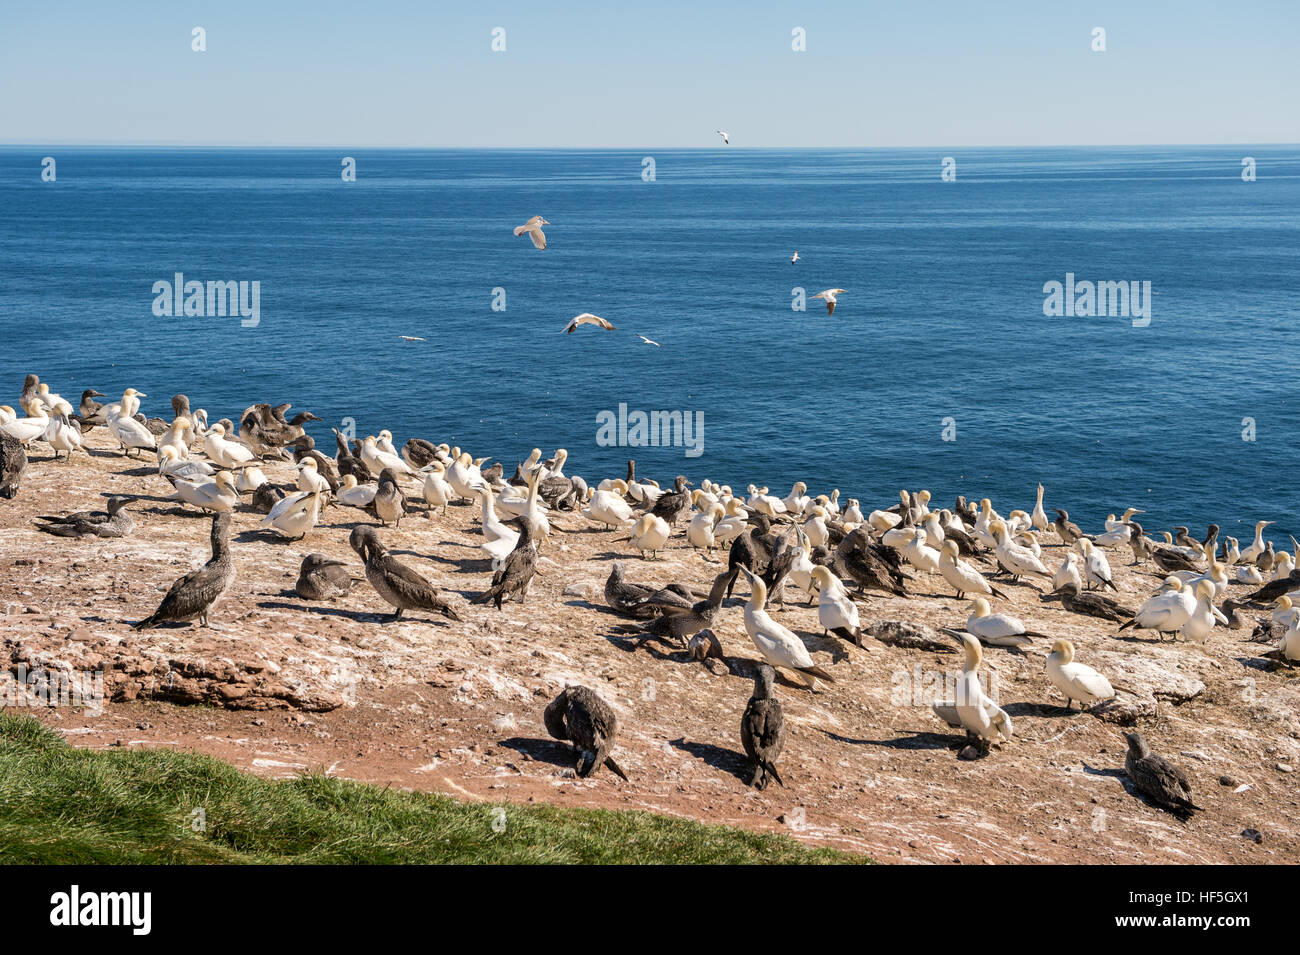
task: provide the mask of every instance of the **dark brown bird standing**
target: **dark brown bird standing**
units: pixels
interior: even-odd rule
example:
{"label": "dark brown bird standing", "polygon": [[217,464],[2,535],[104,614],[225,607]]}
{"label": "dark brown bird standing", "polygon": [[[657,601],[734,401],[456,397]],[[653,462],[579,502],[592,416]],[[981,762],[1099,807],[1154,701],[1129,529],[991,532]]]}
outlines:
{"label": "dark brown bird standing", "polygon": [[545,725],[552,738],[571,742],[578,753],[576,772],[579,777],[588,777],[603,765],[626,781],[628,778],[610,755],[617,734],[618,724],[616,713],[600,696],[582,685],[565,688],[546,708],[542,717]]}

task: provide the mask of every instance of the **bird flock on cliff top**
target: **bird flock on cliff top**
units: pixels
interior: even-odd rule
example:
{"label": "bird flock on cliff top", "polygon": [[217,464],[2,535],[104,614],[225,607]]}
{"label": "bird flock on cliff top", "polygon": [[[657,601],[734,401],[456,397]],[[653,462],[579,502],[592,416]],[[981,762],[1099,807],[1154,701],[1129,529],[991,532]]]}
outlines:
{"label": "bird flock on cliff top", "polygon": [[[84,434],[102,427],[125,458],[148,456],[181,507],[212,515],[209,560],[173,583],[158,607],[133,625],[138,632],[191,620],[205,627],[235,578],[239,559],[229,540],[232,512],[261,512],[265,538],[298,541],[315,532],[328,506],[367,514],[348,536],[361,567],[313,553],[304,557],[295,590],[305,602],[334,601],[366,580],[398,621],[406,613],[461,622],[477,605],[524,601],[546,546],[581,517],[651,565],[665,550],[689,548],[704,557],[705,579],[650,583],[630,580],[625,560],[612,560],[604,598],[639,645],[652,639],[685,650],[691,659],[744,672],[739,660],[727,657],[713,626],[737,582],[748,590],[743,626],[762,662],[748,668],[755,685],[740,728],[753,786],[784,785],[777,762],[788,735],[776,681],[815,692],[836,682],[835,667],[815,662],[803,638],[778,619],[789,596],[815,604],[823,631],[861,650],[869,649],[858,603],[875,593],[921,600],[947,591],[970,600],[966,617],[943,631],[965,655],[954,698],[931,701],[935,718],[967,735],[962,758],[978,758],[1015,740],[1012,720],[980,678],[986,649],[1020,652],[1050,642],[1044,672],[1070,709],[1105,707],[1117,694],[1108,677],[1080,658],[1071,640],[1053,638],[994,606],[1011,586],[1029,587],[1068,611],[1152,636],[1203,644],[1233,629],[1272,646],[1264,655],[1284,667],[1300,660],[1300,553],[1276,552],[1260,521],[1246,546],[1212,526],[1198,539],[1185,526],[1148,536],[1131,507],[1088,535],[1059,507],[1049,520],[1040,484],[1033,509],[1000,513],[988,498],[933,509],[929,491],[900,491],[897,502],[871,510],[836,491],[812,496],[801,480],[783,497],[751,484],[743,494],[704,478],[697,489],[681,474],[667,487],[639,475],[632,460],[625,476],[605,478],[594,486],[567,471],[568,453],[534,450],[507,475],[502,464],[446,444],[413,437],[398,450],[388,430],[353,441],[335,429],[335,454],[322,453],[303,427],[318,418],[306,411],[288,419],[289,405],[252,404],[238,419],[213,422],[182,393],[171,398],[171,419],[141,414],[143,393],[128,387],[116,402],[89,388],[75,406],[30,374],[17,401],[24,414],[0,405],[0,497],[17,496],[38,447],[48,447],[50,467],[84,450]],[[468,606],[443,592],[384,544],[384,530],[418,514],[433,522],[453,504],[479,508],[478,550],[492,576]],[[545,709],[548,732],[575,745],[579,776],[605,767],[626,779],[612,755],[618,723],[614,710],[591,689],[570,686]],[[1127,775],[1157,805],[1185,817],[1194,810],[1185,773],[1150,751],[1140,733],[1128,733]],[[35,523],[45,533],[75,539],[125,537],[135,528],[129,495],[114,495],[102,510],[40,516]],[[1160,584],[1140,606],[1125,606],[1112,580],[1112,556],[1155,574]],[[267,462],[293,463],[294,483],[277,486],[262,471]]]}

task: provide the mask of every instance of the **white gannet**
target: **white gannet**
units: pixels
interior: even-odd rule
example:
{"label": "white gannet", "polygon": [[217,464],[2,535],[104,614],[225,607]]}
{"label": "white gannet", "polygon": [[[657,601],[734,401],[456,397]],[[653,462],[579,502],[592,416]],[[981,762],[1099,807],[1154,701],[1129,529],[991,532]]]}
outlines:
{"label": "white gannet", "polygon": [[1264,581],[1263,576],[1256,566],[1252,564],[1241,564],[1236,567],[1235,580],[1239,583],[1253,585],[1261,585]]}
{"label": "white gannet", "polygon": [[571,334],[581,325],[588,324],[595,325],[606,330],[616,330],[616,326],[607,320],[588,312],[584,312],[576,316],[569,321],[563,329],[564,333]]}
{"label": "white gannet", "polygon": [[1114,520],[1114,515],[1110,514],[1106,521],[1107,530],[1096,535],[1094,541],[1095,545],[1106,547],[1116,546],[1126,543],[1130,540],[1132,529],[1127,523]]}
{"label": "white gannet", "polygon": [[53,449],[56,461],[60,451],[64,451],[69,462],[73,450],[83,451],[82,435],[78,426],[69,420],[67,414],[61,411],[54,411],[44,435],[45,442]]}
{"label": "white gannet", "polygon": [[176,448],[168,446],[159,448],[158,473],[165,477],[169,476],[188,480],[209,476],[214,473],[214,468],[204,460],[185,460]]}
{"label": "white gannet", "polygon": [[1031,520],[1033,528],[1040,531],[1047,531],[1051,527],[1051,523],[1046,516],[1043,506],[1044,487],[1040,482],[1037,487],[1036,503],[1031,516]]}
{"label": "white gannet", "polygon": [[662,347],[661,344],[656,341],[652,340],[645,336],[637,333],[637,337],[644,343],[656,347]]}
{"label": "white gannet", "polygon": [[308,456],[299,461],[296,483],[297,489],[311,493],[319,493],[324,494],[330,490],[330,486],[327,480],[319,472],[315,458]]}
{"label": "white gannet", "polygon": [[1080,555],[1072,551],[1067,551],[1060,566],[1053,577],[1052,582],[1052,591],[1056,592],[1068,585],[1073,585],[1077,593],[1082,593],[1085,589],[1083,580],[1078,567]]}
{"label": "white gannet", "polygon": [[434,460],[425,470],[425,475],[422,491],[424,499],[429,506],[426,517],[430,516],[433,508],[440,507],[445,516],[449,504],[456,496],[454,490],[445,478],[446,466],[439,460]]}
{"label": "white gannet", "polygon": [[819,589],[818,608],[818,620],[826,632],[834,634],[859,646],[863,646],[858,609],[840,580],[826,566],[815,565],[811,572],[813,584]]}
{"label": "white gannet", "polygon": [[1074,661],[1075,649],[1070,640],[1057,639],[1046,661],[1046,673],[1051,683],[1067,697],[1067,710],[1075,700],[1079,700],[1081,710],[1085,705],[1115,697],[1115,691],[1105,676],[1089,666]]}
{"label": "white gannet", "polygon": [[686,538],[693,548],[704,549],[706,553],[711,552],[715,542],[714,529],[715,523],[725,515],[725,508],[716,503],[707,506],[705,510],[696,513],[692,518],[686,529]]}
{"label": "white gannet", "polygon": [[837,302],[838,295],[847,293],[843,288],[826,289],[811,296],[811,298],[825,300],[827,307],[828,316],[833,315]]}
{"label": "white gannet", "polygon": [[360,453],[361,460],[373,474],[377,475],[387,468],[392,468],[397,476],[415,477],[414,473],[404,460],[397,454],[383,451],[378,445],[377,437],[367,435],[362,442]]}
{"label": "white gannet", "polygon": [[50,392],[48,384],[40,383],[37,388],[36,397],[48,411],[70,415],[74,413],[75,408],[58,394]]}
{"label": "white gannet", "polygon": [[157,437],[157,448],[160,455],[165,448],[174,448],[179,459],[186,459],[189,455],[189,437],[193,431],[193,424],[187,416],[176,416],[161,436]]}
{"label": "white gannet", "polygon": [[983,597],[977,597],[972,601],[965,627],[966,632],[991,645],[1003,647],[1020,647],[1030,644],[1033,637],[1042,637],[1046,634],[1029,631],[1019,618],[1003,613],[991,613],[988,601]]}
{"label": "white gannet", "polygon": [[1239,561],[1240,557],[1239,543],[1236,537],[1225,537],[1224,559],[1224,563],[1230,566],[1234,565]]}
{"label": "white gannet", "polygon": [[795,673],[810,690],[817,687],[817,679],[834,682],[833,676],[815,664],[806,646],[794,633],[772,619],[764,608],[767,592],[765,583],[746,568],[740,567],[751,588],[751,595],[744,608],[744,626],[755,647],[765,660],[774,667]]}
{"label": "white gannet", "polygon": [[1089,587],[1095,586],[1103,589],[1107,587],[1118,593],[1118,589],[1112,581],[1112,572],[1104,552],[1094,547],[1091,541],[1086,538],[1080,538],[1078,545],[1082,552],[1084,567],[1083,571],[1085,579]]}
{"label": "white gannet", "polygon": [[826,509],[820,505],[814,505],[811,509],[810,515],[802,525],[802,529],[808,540],[809,547],[828,546],[830,539],[830,533],[826,523]]}
{"label": "white gannet", "polygon": [[1216,622],[1215,609],[1212,602],[1214,595],[1214,584],[1208,580],[1200,580],[1195,587],[1195,605],[1181,629],[1179,634],[1186,640],[1197,643],[1205,643]]}
{"label": "white gannet", "polygon": [[285,537],[296,540],[304,537],[316,524],[319,518],[321,499],[321,491],[308,492],[304,491],[284,498],[276,503],[260,524],[270,526]]}
{"label": "white gannet", "polygon": [[477,496],[479,488],[486,486],[477,467],[474,466],[472,456],[467,452],[462,452],[453,462],[446,472],[447,482],[460,499],[471,500]]}
{"label": "white gannet", "polygon": [[20,418],[13,418],[0,425],[0,431],[27,446],[32,441],[41,438],[49,427],[50,420],[43,405],[33,398],[21,404],[27,416]]}
{"label": "white gannet", "polygon": [[609,488],[595,490],[588,505],[582,510],[582,514],[593,522],[604,524],[606,528],[623,527],[635,520],[635,516],[623,496],[628,485],[620,479],[616,479]]}
{"label": "white gannet", "polygon": [[217,512],[230,512],[238,501],[238,494],[234,486],[233,475],[230,471],[220,471],[210,480],[197,479],[193,481],[174,479],[175,494],[171,497],[202,509]]}
{"label": "white gannet", "polygon": [[1260,521],[1256,523],[1254,538],[1250,545],[1240,550],[1239,559],[1242,563],[1253,564],[1265,550],[1265,543],[1262,536],[1264,527],[1270,525],[1273,521]]}
{"label": "white gannet", "polygon": [[790,261],[792,265],[798,262],[800,258],[798,250],[795,250],[794,254],[791,256]]}
{"label": "white gannet", "polygon": [[1181,580],[1172,576],[1166,578],[1161,590],[1144,602],[1133,619],[1120,626],[1121,631],[1130,627],[1155,630],[1159,635],[1178,631],[1185,625],[1196,606],[1196,595],[1190,588],[1186,588]]}
{"label": "white gannet", "polygon": [[547,246],[547,241],[541,226],[552,224],[540,215],[533,215],[524,224],[514,228],[513,234],[517,237],[527,234],[536,248],[540,250],[545,250]]}
{"label": "white gannet", "polygon": [[963,728],[983,741],[991,743],[1001,740],[1010,741],[1013,735],[1013,728],[1009,715],[985,694],[979,683],[978,670],[983,658],[982,649],[978,640],[968,634],[962,634],[961,639],[965,654],[962,672],[956,687],[955,715]]}
{"label": "white gannet", "polygon": [[336,499],[342,505],[358,508],[365,508],[373,502],[377,489],[377,485],[368,483],[364,485],[358,484],[356,476],[352,474],[344,475]]}
{"label": "white gannet", "polygon": [[729,144],[729,137],[728,133],[719,129],[714,131],[722,138],[724,144]]}
{"label": "white gannet", "polygon": [[1016,580],[1025,575],[1032,574],[1051,580],[1052,576],[1037,557],[1028,549],[1012,541],[1005,522],[995,519],[988,524],[988,532],[994,540],[994,553],[999,563]]}
{"label": "white gannet", "polygon": [[398,335],[399,339],[409,342],[423,342],[427,340],[421,337],[402,335]]}
{"label": "white gannet", "polygon": [[8,405],[0,405],[0,425],[6,424],[17,419],[17,415],[14,409]]}
{"label": "white gannet", "polygon": [[810,504],[810,500],[806,493],[807,485],[801,481],[796,481],[790,493],[783,501],[786,511],[796,517],[801,516]]}
{"label": "white gannet", "polygon": [[950,586],[957,590],[957,597],[961,598],[970,593],[1001,597],[1005,599],[1005,595],[991,586],[973,565],[960,558],[958,545],[955,540],[946,540],[939,551],[939,571]]}
{"label": "white gannet", "polygon": [[240,442],[225,438],[225,427],[218,422],[204,435],[204,449],[209,459],[222,468],[236,468],[244,466],[255,459],[253,450]]}
{"label": "white gannet", "polygon": [[925,517],[924,526],[925,542],[928,546],[937,550],[941,549],[946,538],[946,533],[943,526],[940,512],[931,512]]}
{"label": "white gannet", "polygon": [[860,509],[860,503],[858,499],[850,498],[842,516],[842,520],[846,525],[850,524],[859,525],[864,522],[864,518]]}
{"label": "white gannet", "polygon": [[156,450],[157,446],[155,437],[149,429],[131,416],[122,414],[118,411],[110,411],[107,418],[108,429],[118,441],[123,454],[128,454],[132,450]]}
{"label": "white gannet", "polygon": [[236,473],[235,487],[238,493],[252,493],[267,482],[267,478],[260,468],[255,466],[240,468]]}
{"label": "white gannet", "polygon": [[480,499],[481,507],[481,516],[480,520],[482,533],[485,539],[490,542],[507,538],[511,541],[512,549],[519,536],[519,531],[513,530],[500,521],[496,514],[494,505],[495,499],[492,491],[487,485],[481,485],[476,489]]}
{"label": "white gannet", "polygon": [[391,431],[383,428],[376,437],[376,447],[386,454],[401,457],[393,443]]}
{"label": "white gannet", "polygon": [[648,552],[653,556],[665,545],[670,535],[670,528],[665,520],[650,513],[640,518],[629,531],[629,539],[635,548],[641,551],[643,560]]}
{"label": "white gannet", "polygon": [[901,550],[904,557],[917,569],[927,573],[940,573],[940,551],[926,544],[926,531],[919,527],[913,529],[911,538]]}
{"label": "white gannet", "polygon": [[1283,636],[1277,649],[1284,658],[1293,661],[1300,661],[1300,621],[1293,621],[1292,625]]}
{"label": "white gannet", "polygon": [[563,469],[568,457],[567,449],[559,448],[551,460],[542,464],[539,470],[539,481],[544,481],[552,477],[565,477]]}
{"label": "white gannet", "polygon": [[728,543],[740,535],[748,525],[748,514],[741,500],[733,497],[726,502],[725,509],[725,515],[715,526],[713,531],[715,542],[722,544]]}
{"label": "white gannet", "polygon": [[793,549],[793,556],[786,579],[808,595],[810,604],[814,594],[813,571],[816,566],[811,562],[809,544],[805,535],[800,531],[798,535],[798,540]]}

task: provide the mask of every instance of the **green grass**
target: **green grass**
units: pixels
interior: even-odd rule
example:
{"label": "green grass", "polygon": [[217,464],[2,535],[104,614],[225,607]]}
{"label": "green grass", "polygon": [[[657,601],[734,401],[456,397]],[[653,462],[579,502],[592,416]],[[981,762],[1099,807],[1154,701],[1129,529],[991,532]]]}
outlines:
{"label": "green grass", "polygon": [[[261,780],[209,756],[156,750],[90,751],[69,746],[58,734],[29,717],[0,713],[0,864],[353,863],[766,863],[770,864],[866,862],[865,857],[807,847],[786,836],[758,834],[723,826],[711,826],[647,813],[461,802],[435,794],[405,792],[312,774],[282,781]],[[494,807],[505,809],[505,829],[494,832]],[[201,807],[207,825],[198,831],[190,824]]]}

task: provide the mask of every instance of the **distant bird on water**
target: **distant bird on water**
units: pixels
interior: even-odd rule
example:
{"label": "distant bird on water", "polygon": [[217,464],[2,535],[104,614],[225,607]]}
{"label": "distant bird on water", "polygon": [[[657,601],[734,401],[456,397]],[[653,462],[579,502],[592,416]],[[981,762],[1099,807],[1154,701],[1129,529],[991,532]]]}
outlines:
{"label": "distant bird on water", "polygon": [[514,228],[513,233],[517,238],[527,233],[537,250],[545,250],[547,246],[547,241],[542,229],[543,225],[552,224],[539,215],[535,215],[521,225]]}
{"label": "distant bird on water", "polygon": [[837,288],[833,289],[828,289],[810,296],[815,299],[822,299],[826,302],[827,308],[828,316],[833,315],[837,302],[838,295],[846,293],[846,289]]}
{"label": "distant bird on water", "polygon": [[790,260],[792,265],[796,263],[800,258],[799,253],[796,249]]}
{"label": "distant bird on water", "polygon": [[581,325],[588,324],[596,325],[605,330],[615,330],[615,326],[605,319],[590,313],[581,313],[570,320],[564,329],[564,333],[571,334]]}
{"label": "distant bird on water", "polygon": [[420,337],[402,335],[398,336],[401,340],[409,342],[423,342],[427,339]]}

